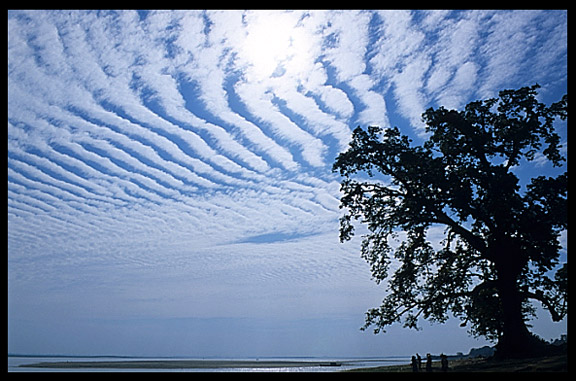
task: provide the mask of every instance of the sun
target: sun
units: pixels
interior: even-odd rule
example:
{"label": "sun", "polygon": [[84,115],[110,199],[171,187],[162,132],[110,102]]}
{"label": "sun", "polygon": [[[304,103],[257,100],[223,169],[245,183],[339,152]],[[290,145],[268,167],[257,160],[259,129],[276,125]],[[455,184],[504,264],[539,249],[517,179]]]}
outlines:
{"label": "sun", "polygon": [[251,14],[247,19],[247,33],[240,53],[244,58],[250,68],[251,73],[259,79],[282,76],[286,73],[294,74],[303,69],[303,65],[307,60],[309,52],[307,48],[309,41],[305,30],[299,23],[299,15],[289,12],[267,12],[259,11]]}

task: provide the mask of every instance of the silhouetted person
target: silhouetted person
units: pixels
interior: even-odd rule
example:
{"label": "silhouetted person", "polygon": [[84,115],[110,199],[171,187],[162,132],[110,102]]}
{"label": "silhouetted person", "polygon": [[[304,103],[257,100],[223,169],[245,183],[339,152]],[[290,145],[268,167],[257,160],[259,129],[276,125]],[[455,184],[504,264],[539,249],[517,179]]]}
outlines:
{"label": "silhouetted person", "polygon": [[418,372],[418,364],[417,360],[415,356],[412,356],[411,360],[412,370],[414,372]]}
{"label": "silhouetted person", "polygon": [[422,359],[421,357],[417,352],[416,357],[417,357],[418,369],[420,372],[422,369]]}
{"label": "silhouetted person", "polygon": [[442,354],[441,355],[441,369],[444,373],[445,372],[448,370],[448,360],[446,355]]}
{"label": "silhouetted person", "polygon": [[429,352],[426,356],[426,372],[432,372],[432,358],[430,353]]}

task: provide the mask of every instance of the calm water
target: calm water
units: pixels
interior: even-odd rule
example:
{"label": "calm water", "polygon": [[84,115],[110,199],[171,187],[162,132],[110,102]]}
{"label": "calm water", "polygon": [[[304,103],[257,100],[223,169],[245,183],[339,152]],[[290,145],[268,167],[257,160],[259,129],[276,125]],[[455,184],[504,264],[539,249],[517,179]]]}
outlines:
{"label": "calm water", "polygon": [[[304,359],[300,358],[267,358],[264,360],[303,361],[308,361],[337,362],[342,363],[342,366],[336,367],[327,367],[323,366],[313,367],[260,368],[252,368],[186,369],[88,369],[57,369],[35,368],[19,368],[18,365],[45,362],[88,361],[140,361],[169,360],[165,358],[109,358],[105,357],[91,358],[84,358],[76,357],[72,358],[62,357],[14,357],[8,356],[8,371],[11,372],[336,372],[349,369],[390,365],[406,364],[410,362],[409,357],[379,358],[381,359],[367,358],[308,358]],[[255,360],[254,358],[236,359],[217,359],[220,360]],[[202,360],[197,358],[170,358],[171,360],[186,359],[190,359]]]}

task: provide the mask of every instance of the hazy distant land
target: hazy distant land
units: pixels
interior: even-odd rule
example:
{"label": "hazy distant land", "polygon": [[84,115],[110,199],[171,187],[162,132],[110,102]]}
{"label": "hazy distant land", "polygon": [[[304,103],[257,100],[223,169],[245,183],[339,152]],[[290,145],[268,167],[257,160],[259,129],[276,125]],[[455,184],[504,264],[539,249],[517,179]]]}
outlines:
{"label": "hazy distant land", "polygon": [[20,367],[40,368],[60,368],[64,369],[83,368],[141,369],[199,369],[222,368],[272,368],[295,367],[308,367],[329,366],[336,367],[342,364],[338,362],[318,361],[287,361],[275,360],[271,361],[265,360],[261,361],[257,360],[147,360],[143,361],[139,360],[137,361],[73,361],[45,362],[30,364],[20,365]]}

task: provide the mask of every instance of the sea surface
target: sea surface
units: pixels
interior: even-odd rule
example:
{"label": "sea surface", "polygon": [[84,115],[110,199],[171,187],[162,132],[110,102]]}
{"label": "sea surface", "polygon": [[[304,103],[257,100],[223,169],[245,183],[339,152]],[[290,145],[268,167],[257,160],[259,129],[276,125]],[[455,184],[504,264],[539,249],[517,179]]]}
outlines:
{"label": "sea surface", "polygon": [[19,365],[46,362],[68,362],[105,361],[141,361],[176,360],[235,360],[240,361],[245,360],[254,361],[259,359],[253,358],[198,358],[176,357],[167,358],[113,357],[67,357],[63,356],[53,357],[34,357],[8,356],[8,372],[130,372],[244,372],[337,372],[350,369],[391,365],[398,365],[411,363],[409,357],[360,358],[331,358],[317,357],[295,358],[290,357],[274,358],[259,358],[260,360],[273,361],[286,361],[336,362],[342,365],[340,366],[283,367],[275,368],[213,368],[191,369],[117,369],[113,368],[85,369],[60,369],[38,368],[20,368]]}

